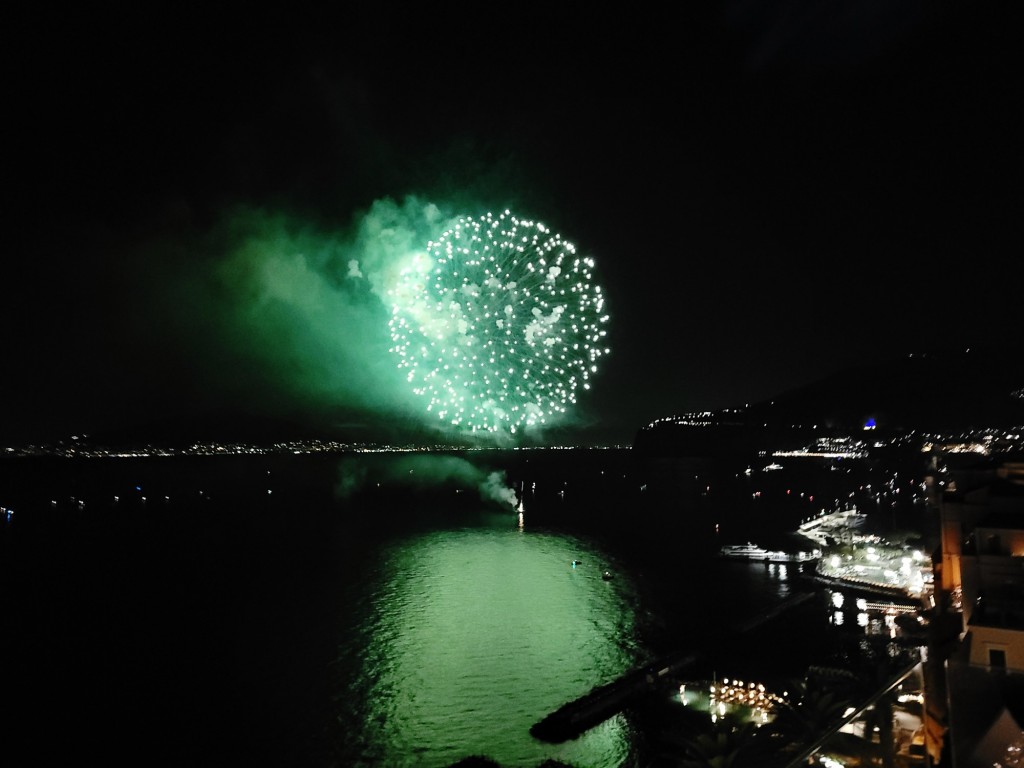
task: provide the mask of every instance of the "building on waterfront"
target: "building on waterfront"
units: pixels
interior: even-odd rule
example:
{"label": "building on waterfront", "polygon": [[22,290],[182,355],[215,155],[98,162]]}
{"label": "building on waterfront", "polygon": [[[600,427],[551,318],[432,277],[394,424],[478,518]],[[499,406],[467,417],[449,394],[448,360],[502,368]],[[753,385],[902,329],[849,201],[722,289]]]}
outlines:
{"label": "building on waterfront", "polygon": [[933,480],[940,523],[941,560],[937,557],[938,614],[959,616],[959,633],[945,661],[944,690],[946,708],[938,707],[931,732],[938,737],[945,729],[949,755],[956,766],[1024,765],[1024,637],[1024,461],[991,457],[955,466],[937,461]]}

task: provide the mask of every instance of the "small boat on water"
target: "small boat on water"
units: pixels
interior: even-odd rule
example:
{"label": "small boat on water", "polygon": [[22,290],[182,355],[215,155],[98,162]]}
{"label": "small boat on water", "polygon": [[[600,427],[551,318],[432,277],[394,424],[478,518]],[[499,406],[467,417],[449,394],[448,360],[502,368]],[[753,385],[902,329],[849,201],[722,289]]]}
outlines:
{"label": "small boat on water", "polygon": [[805,535],[816,530],[831,530],[849,528],[861,528],[867,520],[867,515],[854,508],[844,510],[830,513],[824,513],[801,523],[797,530]]}
{"label": "small boat on water", "polygon": [[863,527],[867,520],[867,515],[854,508],[819,515],[801,524],[798,528],[798,534],[813,540],[824,546],[830,546],[846,537],[851,536],[855,530]]}
{"label": "small boat on water", "polygon": [[802,551],[793,553],[789,552],[767,550],[751,542],[743,544],[725,545],[720,548],[720,556],[731,559],[783,563],[796,563],[813,562],[821,557],[820,549],[809,552]]}
{"label": "small boat on water", "polygon": [[613,578],[612,574],[608,571],[604,571],[602,575],[602,579],[606,581],[608,581],[612,579]]}
{"label": "small boat on water", "polygon": [[768,551],[755,544],[749,542],[745,544],[725,545],[720,548],[720,554],[724,557],[757,560],[763,559],[769,554]]}

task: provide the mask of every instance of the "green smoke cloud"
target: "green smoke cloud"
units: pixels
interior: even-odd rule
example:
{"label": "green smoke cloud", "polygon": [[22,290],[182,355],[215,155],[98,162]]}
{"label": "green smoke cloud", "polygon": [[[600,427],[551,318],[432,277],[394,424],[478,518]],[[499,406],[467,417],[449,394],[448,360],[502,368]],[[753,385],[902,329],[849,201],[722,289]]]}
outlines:
{"label": "green smoke cloud", "polygon": [[161,244],[156,259],[148,258],[142,281],[152,284],[144,294],[161,303],[166,326],[156,333],[168,348],[177,348],[183,362],[202,383],[199,398],[277,415],[323,416],[327,421],[380,425],[384,422],[422,428],[431,426],[390,353],[388,287],[405,263],[448,223],[449,216],[437,205],[410,196],[401,202],[382,198],[335,230],[291,215],[252,208],[236,208],[209,232],[185,243]]}
{"label": "green smoke cloud", "polygon": [[[466,210],[410,196],[402,200],[380,199],[342,224],[252,207],[236,207],[206,232],[162,240],[146,262],[140,280],[151,284],[141,295],[161,305],[164,327],[145,333],[146,345],[160,344],[161,354],[177,349],[184,398],[317,424],[333,432],[371,440],[410,439],[464,440],[469,438],[427,410],[425,399],[415,394],[394,353],[389,321],[393,313],[389,291],[399,284],[400,273]],[[522,435],[492,434],[476,438],[490,445],[542,438],[538,430]],[[148,304],[137,316],[150,318],[154,307]]]}
{"label": "green smoke cloud", "polygon": [[250,211],[239,212],[231,222],[233,246],[209,277],[224,299],[222,324],[233,348],[258,364],[279,391],[295,399],[388,415],[413,414],[419,410],[389,354],[387,287],[399,270],[429,238],[443,216],[437,206],[411,198],[399,204],[389,200],[378,201],[360,217],[351,233],[321,233],[280,216]]}

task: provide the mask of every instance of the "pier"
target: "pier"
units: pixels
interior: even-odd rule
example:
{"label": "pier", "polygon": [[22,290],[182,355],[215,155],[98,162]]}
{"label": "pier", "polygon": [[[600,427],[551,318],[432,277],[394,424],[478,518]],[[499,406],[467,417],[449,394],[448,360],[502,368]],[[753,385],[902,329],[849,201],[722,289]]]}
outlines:
{"label": "pier", "polygon": [[530,732],[537,739],[551,743],[559,743],[575,738],[590,728],[619,713],[635,698],[659,687],[665,678],[690,666],[697,658],[692,655],[663,658],[658,662],[646,665],[641,669],[632,670],[613,682],[595,688],[583,696],[562,706],[531,727]]}
{"label": "pier", "polygon": [[[647,664],[643,668],[632,670],[613,682],[597,687],[581,697],[562,706],[531,727],[530,732],[537,739],[551,743],[559,743],[577,737],[585,731],[622,711],[635,699],[662,686],[669,677],[693,665],[699,659],[694,653],[667,656]],[[734,633],[743,634],[775,618],[789,609],[815,597],[813,592],[795,594],[776,606],[755,616],[734,629]]]}
{"label": "pier", "polygon": [[811,592],[802,592],[787,598],[778,605],[753,617],[737,627],[737,632],[741,634],[753,630],[791,608],[815,597],[815,594]]}

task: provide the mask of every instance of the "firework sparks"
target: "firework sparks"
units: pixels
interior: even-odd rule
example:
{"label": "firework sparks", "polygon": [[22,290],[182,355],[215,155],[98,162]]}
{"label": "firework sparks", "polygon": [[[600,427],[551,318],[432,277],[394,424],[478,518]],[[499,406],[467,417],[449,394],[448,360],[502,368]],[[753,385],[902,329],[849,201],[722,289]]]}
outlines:
{"label": "firework sparks", "polygon": [[515,433],[519,428],[543,425],[565,413],[581,389],[588,389],[601,357],[610,351],[604,346],[606,316],[601,288],[593,282],[594,260],[577,255],[575,247],[539,222],[520,219],[506,211],[496,216],[489,213],[476,219],[464,217],[416,256],[392,290],[391,348],[415,393],[428,399],[427,410],[449,424],[472,431]]}

